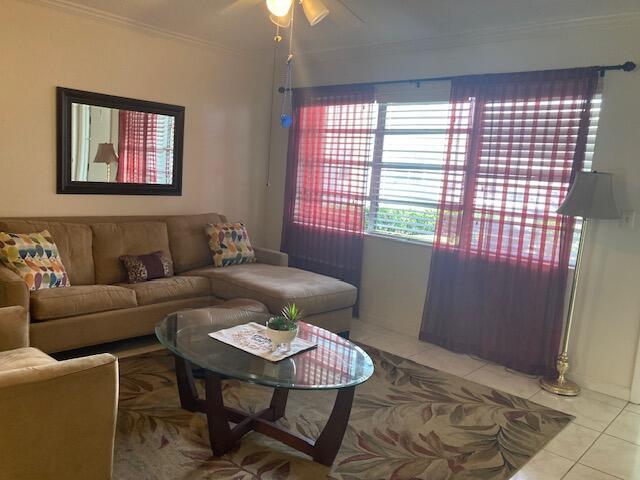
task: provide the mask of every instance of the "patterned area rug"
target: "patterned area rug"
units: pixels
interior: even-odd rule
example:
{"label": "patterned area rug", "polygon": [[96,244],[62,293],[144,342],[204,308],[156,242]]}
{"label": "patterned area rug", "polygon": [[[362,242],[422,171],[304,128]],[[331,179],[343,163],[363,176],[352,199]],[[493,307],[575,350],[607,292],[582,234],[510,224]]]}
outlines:
{"label": "patterned area rug", "polygon": [[[205,416],[181,410],[179,404],[172,357],[163,352],[125,359],[120,362],[120,403],[114,467],[115,480],[286,479],[327,479],[338,480],[373,479],[475,479],[508,479],[572,420],[571,416],[543,407],[529,401],[491,389],[366,346],[375,364],[376,372],[372,378],[357,389],[349,425],[340,451],[332,469],[316,464],[304,455],[257,433],[247,434],[236,450],[221,458],[213,458],[209,446]],[[335,392],[301,392],[291,391],[285,418],[279,420],[288,427],[312,438],[317,437],[332,409]],[[238,381],[227,381],[225,385],[225,404],[253,412],[268,405],[272,390]]]}

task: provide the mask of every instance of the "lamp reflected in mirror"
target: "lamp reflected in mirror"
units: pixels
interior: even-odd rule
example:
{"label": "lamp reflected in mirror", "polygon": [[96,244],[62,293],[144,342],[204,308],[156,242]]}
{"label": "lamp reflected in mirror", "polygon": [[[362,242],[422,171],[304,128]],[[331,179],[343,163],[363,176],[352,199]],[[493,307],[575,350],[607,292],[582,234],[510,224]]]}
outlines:
{"label": "lamp reflected in mirror", "polygon": [[111,170],[111,164],[117,164],[118,160],[114,147],[113,143],[100,143],[96,155],[93,161],[95,163],[102,164],[106,164],[107,171],[106,178],[107,183],[113,181]]}

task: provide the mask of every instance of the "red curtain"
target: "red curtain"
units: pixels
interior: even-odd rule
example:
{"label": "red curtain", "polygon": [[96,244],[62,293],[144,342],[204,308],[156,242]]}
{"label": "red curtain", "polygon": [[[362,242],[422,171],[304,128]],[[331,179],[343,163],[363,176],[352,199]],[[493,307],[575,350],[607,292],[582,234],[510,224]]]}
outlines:
{"label": "red curtain", "polygon": [[285,193],[285,203],[281,249],[289,254],[290,265],[334,277],[359,287],[361,272],[365,209],[376,119],[373,85],[353,87],[327,87],[295,90],[293,97],[293,125],[290,132]]}
{"label": "red curtain", "polygon": [[589,124],[591,102],[598,82],[597,71],[591,68],[558,71],[466,77],[453,81],[451,96],[452,112],[447,154],[445,160],[445,177],[428,282],[428,289],[420,338],[454,351],[474,354],[517,370],[534,374],[553,374],[563,323],[563,308],[574,225],[574,219],[555,213],[577,171],[582,169]]}
{"label": "red curtain", "polygon": [[117,183],[156,183],[157,177],[157,115],[152,113],[119,110],[119,153],[118,168],[116,179]]}

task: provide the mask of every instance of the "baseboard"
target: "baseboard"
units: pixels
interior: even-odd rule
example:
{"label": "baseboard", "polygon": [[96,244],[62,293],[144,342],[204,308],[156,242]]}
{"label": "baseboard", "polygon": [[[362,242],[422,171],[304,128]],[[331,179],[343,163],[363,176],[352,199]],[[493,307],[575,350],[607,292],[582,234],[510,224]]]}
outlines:
{"label": "baseboard", "polygon": [[410,336],[417,339],[419,327],[413,330],[393,328],[397,326],[389,323],[389,317],[385,316],[381,316],[369,311],[360,309],[359,318],[361,321],[368,322],[378,327],[384,328],[391,331],[396,333]]}
{"label": "baseboard", "polygon": [[631,388],[600,381],[592,379],[587,376],[571,373],[568,376],[579,385],[583,388],[604,394],[613,397],[626,401],[629,401],[631,396]]}
{"label": "baseboard", "polygon": [[[592,379],[588,376],[578,375],[573,373],[569,376],[583,388],[617,398],[625,401],[629,401],[631,396],[631,388],[600,381]],[[413,336],[417,338],[417,332],[395,329],[393,324],[389,324],[388,319],[373,312],[365,310],[361,310],[360,315],[360,319],[366,322],[371,322],[374,326],[385,328],[391,331],[407,335]]]}

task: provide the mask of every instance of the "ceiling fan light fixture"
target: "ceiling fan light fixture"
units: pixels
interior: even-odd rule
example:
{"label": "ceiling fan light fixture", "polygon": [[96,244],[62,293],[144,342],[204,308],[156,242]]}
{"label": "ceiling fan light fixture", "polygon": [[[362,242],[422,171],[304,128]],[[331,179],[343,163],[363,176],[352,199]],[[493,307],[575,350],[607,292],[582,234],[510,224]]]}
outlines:
{"label": "ceiling fan light fixture", "polygon": [[284,16],[278,17],[270,13],[269,17],[270,21],[277,26],[283,28],[287,28],[290,26],[291,22],[291,16],[290,12]]}
{"label": "ceiling fan light fixture", "polygon": [[287,15],[293,3],[293,0],[266,0],[267,7],[271,13],[275,17],[283,17]]}
{"label": "ceiling fan light fixture", "polygon": [[329,11],[325,4],[320,0],[301,0],[302,7],[305,15],[310,25],[313,26],[317,24],[325,18],[329,13]]}

